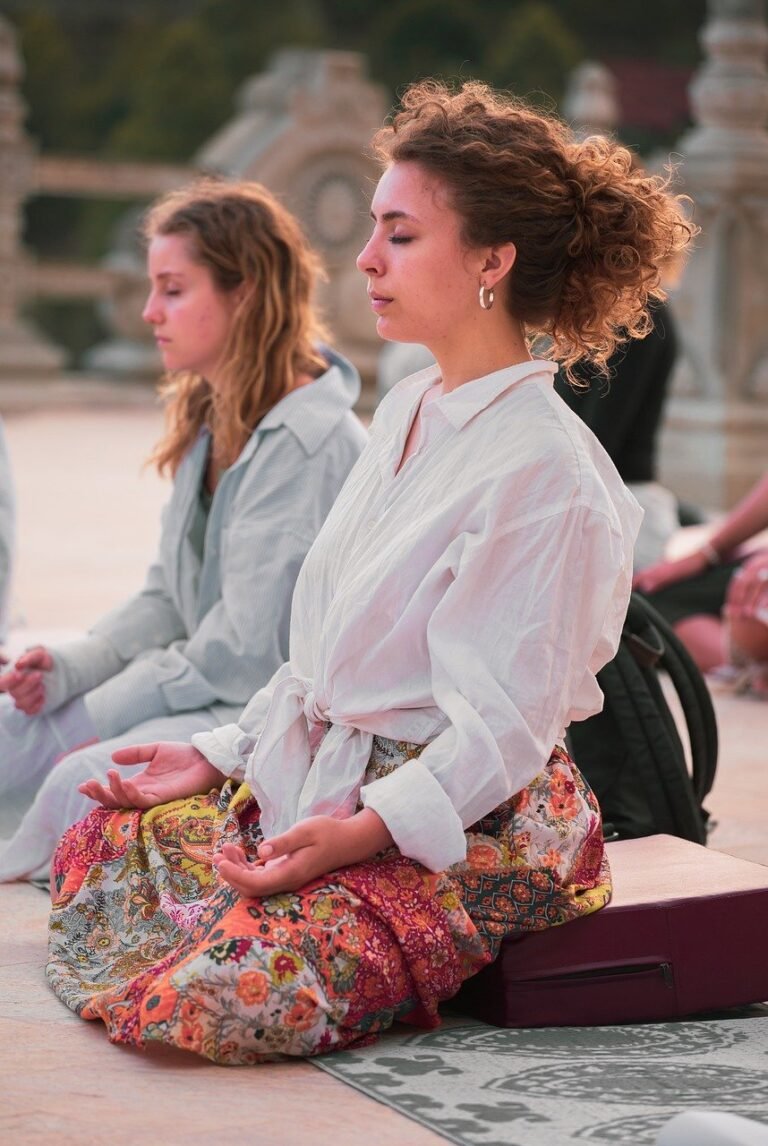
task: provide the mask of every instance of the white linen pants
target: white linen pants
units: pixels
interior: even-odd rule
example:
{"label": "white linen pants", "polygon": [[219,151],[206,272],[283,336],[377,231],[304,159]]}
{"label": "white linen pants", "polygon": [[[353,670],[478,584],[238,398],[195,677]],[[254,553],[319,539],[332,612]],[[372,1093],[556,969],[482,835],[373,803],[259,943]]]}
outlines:
{"label": "white linen pants", "polygon": [[[50,862],[57,843],[66,829],[94,808],[94,802],[76,790],[79,784],[92,777],[104,782],[109,769],[113,768],[112,753],[120,747],[163,740],[188,742],[194,733],[217,728],[221,721],[209,710],[198,710],[146,721],[111,739],[70,751],[93,735],[82,700],[77,698],[52,713],[31,718],[18,711],[7,696],[0,696],[0,835],[11,836],[0,841],[0,881],[19,879],[48,879]],[[142,770],[144,764],[120,769],[122,775],[130,776]]]}

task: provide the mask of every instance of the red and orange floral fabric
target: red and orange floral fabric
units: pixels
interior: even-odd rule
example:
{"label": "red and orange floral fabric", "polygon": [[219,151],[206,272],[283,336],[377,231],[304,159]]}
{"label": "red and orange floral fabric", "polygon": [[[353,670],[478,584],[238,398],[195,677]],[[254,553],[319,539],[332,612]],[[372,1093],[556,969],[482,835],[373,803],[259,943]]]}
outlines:
{"label": "red and orange floral fabric", "polygon": [[[372,860],[333,872],[296,892],[245,900],[219,878],[209,858],[226,841],[239,842],[251,856],[260,840],[258,807],[246,786],[227,783],[220,792],[178,801],[146,812],[97,810],[65,834],[54,861],[55,900],[50,925],[49,982],[62,1000],[85,1019],[102,1019],[113,1042],[140,1045],[155,1041],[180,1047],[225,1064],[251,1063],[286,1055],[310,1055],[367,1042],[397,1019],[427,1026],[438,1025],[438,1005],[456,993],[463,981],[491,960],[505,935],[557,925],[605,905],[611,894],[599,813],[592,794],[565,753],[558,748],[533,784],[467,831],[467,861],[435,875],[392,849]],[[419,747],[376,738],[366,778],[368,782],[419,756]]]}

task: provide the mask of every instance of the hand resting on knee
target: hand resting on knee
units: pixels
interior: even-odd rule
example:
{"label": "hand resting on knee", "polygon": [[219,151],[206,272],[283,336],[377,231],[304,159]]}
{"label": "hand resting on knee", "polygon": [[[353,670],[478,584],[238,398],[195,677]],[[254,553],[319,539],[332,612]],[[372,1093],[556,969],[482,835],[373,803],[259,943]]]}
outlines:
{"label": "hand resting on knee", "polygon": [[260,897],[298,890],[313,880],[338,869],[369,859],[392,844],[393,839],[381,817],[372,809],[365,808],[350,817],[340,820],[324,814],[302,819],[282,834],[263,841],[258,848],[258,860],[250,862],[242,848],[234,844],[225,844],[220,852],[214,853],[213,862],[220,876],[244,897]]}
{"label": "hand resting on knee", "polygon": [[46,674],[51,672],[54,666],[52,654],[44,646],[37,646],[25,651],[16,661],[13,667],[0,675],[0,691],[8,693],[13,700],[16,708],[31,716],[37,715],[42,709],[46,698]]}
{"label": "hand resting on knee", "polygon": [[[311,880],[337,869],[369,858],[392,844],[392,837],[382,819],[371,809],[364,809],[343,821],[327,816],[314,816],[301,821],[282,834],[259,844],[257,862],[250,862],[240,847],[229,844],[213,856],[213,862],[223,879],[244,896],[260,896],[295,890]],[[205,793],[221,786],[226,778],[192,745],[180,742],[162,742],[121,748],[112,754],[115,764],[126,766],[147,763],[147,769],[132,778],[123,778],[115,768],[108,772],[108,787],[93,778],[79,785],[79,791],[107,808],[149,808],[178,799]]]}
{"label": "hand resting on knee", "polygon": [[127,766],[147,763],[147,769],[132,778],[123,778],[115,769],[108,771],[108,787],[93,778],[78,786],[79,791],[109,809],[132,808],[148,809],[174,800],[205,793],[222,785],[226,777],[209,763],[207,759],[189,743],[177,742],[161,742],[150,744],[129,746],[113,752],[112,759],[118,765]]}

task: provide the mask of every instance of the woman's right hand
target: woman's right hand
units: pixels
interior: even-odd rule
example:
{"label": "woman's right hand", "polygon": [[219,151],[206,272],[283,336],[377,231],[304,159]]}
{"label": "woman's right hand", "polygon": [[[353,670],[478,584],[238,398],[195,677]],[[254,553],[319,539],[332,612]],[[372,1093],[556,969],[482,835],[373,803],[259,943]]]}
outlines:
{"label": "woman's right hand", "polygon": [[37,715],[44,705],[46,693],[45,674],[51,671],[54,666],[53,657],[49,650],[42,646],[37,646],[25,651],[16,661],[13,667],[0,675],[0,691],[8,693],[14,701],[15,707],[29,716]]}
{"label": "woman's right hand", "polygon": [[133,808],[148,809],[171,801],[209,792],[213,788],[220,788],[226,778],[191,744],[180,742],[161,742],[152,744],[130,746],[113,752],[112,758],[115,763],[124,766],[146,763],[148,768],[131,778],[122,778],[117,770],[108,771],[108,787],[93,779],[78,786],[80,792],[108,809]]}
{"label": "woman's right hand", "polygon": [[702,551],[698,550],[678,559],[661,561],[647,567],[636,574],[633,579],[633,588],[645,593],[653,593],[670,585],[699,575],[705,571],[709,566],[706,556]]}
{"label": "woman's right hand", "polygon": [[729,618],[753,618],[758,611],[768,610],[768,550],[762,549],[747,558],[731,579],[728,588],[725,613]]}

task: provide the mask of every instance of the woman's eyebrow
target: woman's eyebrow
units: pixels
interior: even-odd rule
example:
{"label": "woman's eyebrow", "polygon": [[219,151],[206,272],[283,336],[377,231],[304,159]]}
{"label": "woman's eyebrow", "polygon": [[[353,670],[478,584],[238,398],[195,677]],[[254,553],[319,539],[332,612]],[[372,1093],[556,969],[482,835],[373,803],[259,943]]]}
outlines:
{"label": "woman's eyebrow", "polygon": [[[391,210],[382,214],[381,219],[382,222],[389,222],[398,219],[410,219],[416,222],[415,217],[401,210]],[[374,211],[370,210],[370,215],[373,220],[377,222],[377,217]]]}

